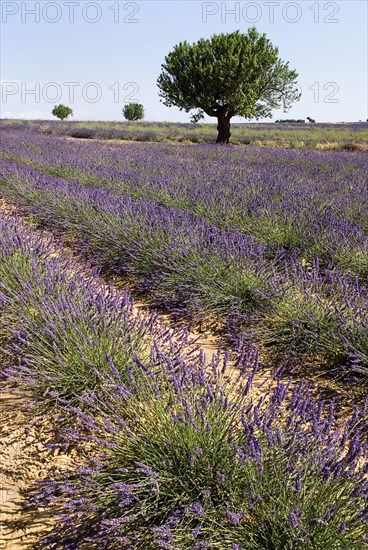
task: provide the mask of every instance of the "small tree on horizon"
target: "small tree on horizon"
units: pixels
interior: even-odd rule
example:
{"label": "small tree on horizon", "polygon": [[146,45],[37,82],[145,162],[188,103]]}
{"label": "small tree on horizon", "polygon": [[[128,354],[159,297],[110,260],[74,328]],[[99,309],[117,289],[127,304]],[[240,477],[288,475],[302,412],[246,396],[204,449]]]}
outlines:
{"label": "small tree on horizon", "polygon": [[53,115],[62,120],[66,119],[69,116],[73,116],[73,110],[69,107],[62,104],[58,104],[60,105],[55,105],[52,111],[52,115]]}
{"label": "small tree on horizon", "polygon": [[288,62],[283,62],[278,56],[278,48],[273,46],[264,34],[259,34],[254,26],[244,35],[238,31],[228,34],[213,35],[210,39],[200,39],[197,43],[189,44],[185,41],[175,46],[172,52],[167,55],[157,82],[160,92],[161,101],[167,106],[176,106],[187,112],[196,109],[191,121],[196,123],[206,115],[216,117],[218,122],[218,132],[217,143],[229,143],[230,135],[230,119],[236,115],[249,119],[253,118],[257,119],[270,117],[273,109],[283,107],[285,113],[293,102],[299,100],[301,95],[298,89],[296,81],[298,75],[296,71],[289,69]]}
{"label": "small tree on horizon", "polygon": [[136,103],[130,103],[124,106],[122,113],[126,120],[131,121],[135,121],[142,120],[144,117],[144,108],[142,104]]}

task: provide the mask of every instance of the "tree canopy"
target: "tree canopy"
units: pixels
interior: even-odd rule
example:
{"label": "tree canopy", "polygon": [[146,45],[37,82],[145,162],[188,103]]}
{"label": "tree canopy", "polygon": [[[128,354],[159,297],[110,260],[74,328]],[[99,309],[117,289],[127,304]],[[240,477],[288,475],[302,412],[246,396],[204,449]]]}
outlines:
{"label": "tree canopy", "polygon": [[221,143],[228,143],[230,136],[230,119],[236,115],[249,119],[270,118],[273,109],[283,107],[284,111],[288,110],[294,101],[301,97],[296,81],[298,75],[295,70],[291,70],[288,63],[281,60],[278,55],[278,50],[264,34],[259,34],[255,27],[251,27],[245,35],[238,31],[228,34],[223,33],[213,36],[209,39],[200,39],[197,43],[189,44],[185,41],[175,46],[172,52],[167,55],[157,82],[161,99],[166,106],[176,106],[187,112],[196,109],[191,121],[197,122],[206,114],[212,117],[217,117],[219,134],[217,141]]}
{"label": "tree canopy", "polygon": [[73,110],[69,107],[62,104],[58,104],[60,105],[55,105],[52,111],[52,114],[61,120],[63,120],[68,117],[68,116],[73,115]]}
{"label": "tree canopy", "polygon": [[136,121],[140,120],[144,118],[144,108],[142,104],[136,103],[128,103],[124,108],[122,112],[126,120],[131,121]]}

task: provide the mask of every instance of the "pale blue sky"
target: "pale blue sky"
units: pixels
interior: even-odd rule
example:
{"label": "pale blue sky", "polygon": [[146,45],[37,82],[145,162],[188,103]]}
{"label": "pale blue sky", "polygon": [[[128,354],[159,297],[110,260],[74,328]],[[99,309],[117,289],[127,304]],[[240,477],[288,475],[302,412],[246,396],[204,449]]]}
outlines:
{"label": "pale blue sky", "polygon": [[354,121],[367,119],[367,3],[363,0],[334,1],[304,0],[296,2],[277,0],[235,2],[167,1],[148,0],[134,2],[111,0],[10,1],[1,0],[1,117],[50,118],[53,105],[60,102],[70,105],[74,111],[74,120],[123,120],[121,111],[125,101],[134,100],[144,104],[147,120],[189,121],[190,115],[160,103],[156,83],[165,56],[179,41],[193,42],[218,32],[246,31],[253,24],[279,47],[279,55],[299,72],[302,99],[286,114],[276,110],[272,118],[303,118],[310,116],[318,121]]}

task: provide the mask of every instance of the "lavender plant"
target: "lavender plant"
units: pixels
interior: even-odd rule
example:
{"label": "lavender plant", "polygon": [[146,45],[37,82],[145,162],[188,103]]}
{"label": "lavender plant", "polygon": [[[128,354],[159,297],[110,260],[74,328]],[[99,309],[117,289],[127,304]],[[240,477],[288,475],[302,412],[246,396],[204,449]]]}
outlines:
{"label": "lavender plant", "polygon": [[[363,442],[365,409],[358,410],[345,424],[338,423],[334,406],[316,398],[305,382],[292,386],[279,380],[260,398],[254,399],[259,366],[255,355],[239,357],[235,373],[219,355],[213,359],[210,373],[200,356],[195,368],[175,370],[169,357],[157,381],[157,372],[149,369],[136,382],[131,378],[129,387],[121,383],[114,368],[107,380],[102,400],[91,391],[80,400],[89,407],[89,412],[76,411],[79,428],[69,430],[65,438],[65,445],[87,442],[93,446],[89,461],[73,472],[55,474],[54,479],[40,483],[32,502],[38,506],[54,506],[61,511],[56,529],[41,541],[40,547],[51,548],[167,548],[289,549],[300,548],[316,549],[365,548],[367,543],[367,448]],[[134,389],[136,383],[139,388],[139,400]]]}
{"label": "lavender plant", "polygon": [[185,331],[176,335],[176,341],[171,339],[170,332],[155,321],[156,315],[141,315],[133,310],[132,300],[127,293],[117,293],[111,286],[102,284],[95,273],[81,272],[72,259],[58,250],[52,240],[46,236],[33,236],[20,222],[16,223],[0,219],[0,308],[4,326],[12,338],[6,350],[8,357],[21,358],[4,368],[3,374],[25,389],[32,390],[34,398],[42,398],[39,403],[45,410],[62,399],[73,400],[86,389],[97,391],[101,383],[101,375],[109,366],[109,361],[115,361],[123,373],[134,356],[143,360],[149,358],[153,338],[160,349],[164,349],[168,346],[179,354],[181,348],[188,339]]}

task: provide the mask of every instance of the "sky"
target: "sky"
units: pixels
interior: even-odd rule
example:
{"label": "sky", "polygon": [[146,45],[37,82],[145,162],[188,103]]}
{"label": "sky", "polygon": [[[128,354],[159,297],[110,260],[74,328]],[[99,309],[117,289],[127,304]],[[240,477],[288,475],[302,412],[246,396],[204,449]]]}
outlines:
{"label": "sky", "polygon": [[[181,41],[192,43],[215,34],[236,31],[245,32],[253,25],[279,48],[279,56],[299,73],[298,82],[303,97],[286,114],[282,110],[274,110],[270,121],[282,118],[304,119],[308,116],[319,122],[360,121],[368,118],[367,2],[363,0],[332,1],[312,0],[287,1],[275,0],[232,2],[215,2],[163,0],[124,1],[114,0],[55,0],[25,1],[1,0],[0,118],[52,119],[51,111],[55,104],[63,103],[70,106],[74,113],[73,120],[123,120],[122,108],[131,101],[142,103],[145,109],[145,120],[189,122],[190,114],[173,107],[166,107],[160,101],[156,82],[166,55]],[[208,116],[205,121],[215,122]],[[233,118],[240,122],[245,119]]]}

